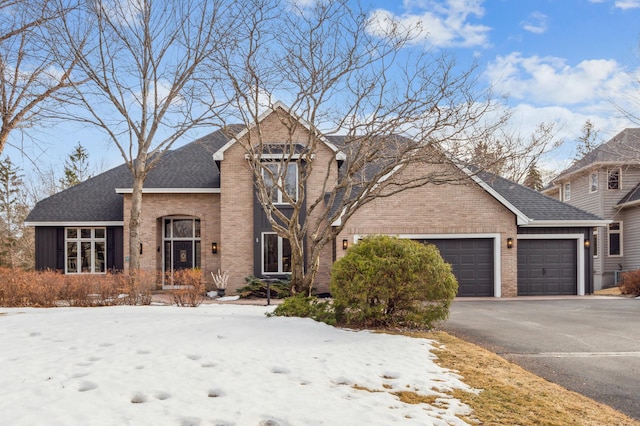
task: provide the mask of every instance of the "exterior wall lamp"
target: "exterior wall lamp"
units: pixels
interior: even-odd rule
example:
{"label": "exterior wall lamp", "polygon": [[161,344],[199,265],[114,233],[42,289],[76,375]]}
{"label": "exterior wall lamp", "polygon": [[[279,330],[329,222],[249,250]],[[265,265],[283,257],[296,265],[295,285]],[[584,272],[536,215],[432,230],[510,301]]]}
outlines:
{"label": "exterior wall lamp", "polygon": [[343,239],[342,244],[342,246],[343,250],[347,250],[348,246],[348,241],[347,239]]}
{"label": "exterior wall lamp", "polygon": [[218,250],[218,247],[217,242],[212,242],[211,245],[211,250],[212,254],[217,254]]}
{"label": "exterior wall lamp", "polygon": [[590,246],[590,239],[589,241],[588,239],[584,241],[584,247],[588,249]]}
{"label": "exterior wall lamp", "polygon": [[513,238],[509,237],[508,239],[507,237],[507,247],[508,249],[512,249],[513,248],[513,244],[514,242]]}

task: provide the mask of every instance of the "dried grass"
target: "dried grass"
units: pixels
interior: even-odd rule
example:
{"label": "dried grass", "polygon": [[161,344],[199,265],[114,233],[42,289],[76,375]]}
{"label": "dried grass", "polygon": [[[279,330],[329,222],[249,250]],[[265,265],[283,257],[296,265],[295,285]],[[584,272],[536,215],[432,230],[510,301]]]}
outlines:
{"label": "dried grass", "polygon": [[443,367],[459,372],[466,384],[475,389],[481,389],[479,393],[457,390],[451,395],[473,408],[473,414],[462,419],[469,423],[487,425],[547,425],[551,426],[578,425],[592,426],[611,425],[640,425],[640,423],[606,405],[594,401],[584,396],[547,381],[484,349],[456,338],[444,332],[407,333],[412,337],[432,339],[443,345],[434,352],[438,358],[437,363]]}

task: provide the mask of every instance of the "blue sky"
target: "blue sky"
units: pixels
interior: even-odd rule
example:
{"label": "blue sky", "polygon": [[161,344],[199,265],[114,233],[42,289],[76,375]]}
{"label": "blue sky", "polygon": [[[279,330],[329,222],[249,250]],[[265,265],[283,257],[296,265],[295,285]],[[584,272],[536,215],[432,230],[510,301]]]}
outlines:
{"label": "blue sky", "polygon": [[[526,134],[539,122],[555,122],[558,136],[568,142],[562,151],[546,162],[549,168],[561,167],[573,156],[574,142],[586,120],[591,120],[600,131],[600,135],[605,141],[625,127],[640,126],[640,122],[633,123],[621,116],[614,105],[629,107],[640,112],[640,88],[634,85],[640,78],[640,0],[406,0],[402,1],[377,1],[372,3],[379,13],[392,14],[395,18],[408,22],[421,20],[425,29],[425,36],[417,41],[427,48],[451,51],[462,61],[476,59],[479,63],[482,81],[493,86],[497,93],[508,95],[507,103],[514,113],[511,127]],[[629,97],[635,92],[635,101]]]}
{"label": "blue sky", "polygon": [[[640,79],[640,0],[362,0],[364,6],[370,5],[375,14],[385,14],[409,22],[421,21],[425,32],[415,40],[426,49],[452,52],[462,64],[477,60],[483,84],[492,85],[496,93],[508,95],[506,103],[513,112],[512,128],[527,136],[539,122],[555,122],[558,136],[568,142],[562,150],[546,160],[545,167],[559,171],[574,155],[574,142],[586,120],[591,120],[600,131],[601,138],[607,140],[625,127],[640,126],[640,122],[633,123],[621,116],[614,105],[624,105],[640,112],[640,87],[635,85]],[[29,154],[38,161],[62,164],[78,141],[90,151],[90,164],[103,170],[123,162],[118,151],[96,132],[80,131],[57,126],[38,135],[41,147]],[[15,150],[10,148],[4,151],[26,170],[32,167],[26,162],[22,164]],[[292,0],[307,3],[314,0]],[[62,137],[68,142],[60,145]]]}

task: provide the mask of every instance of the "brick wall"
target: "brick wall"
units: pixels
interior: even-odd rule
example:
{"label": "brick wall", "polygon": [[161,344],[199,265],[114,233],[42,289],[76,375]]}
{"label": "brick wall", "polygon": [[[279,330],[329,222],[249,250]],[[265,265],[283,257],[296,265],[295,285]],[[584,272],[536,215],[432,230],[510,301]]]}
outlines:
{"label": "brick wall", "polygon": [[[143,247],[143,253],[141,257],[141,268],[145,270],[162,271],[162,241],[163,235],[162,218],[169,216],[182,216],[199,218],[201,222],[201,264],[208,288],[213,286],[210,272],[216,272],[221,267],[220,256],[211,253],[211,242],[221,242],[220,222],[220,194],[174,194],[166,193],[164,194],[143,194],[140,236]],[[129,255],[129,246],[128,241],[131,199],[131,194],[125,194],[124,203],[124,250],[125,260]],[[125,269],[128,269],[128,262],[125,261]]]}
{"label": "brick wall", "polygon": [[[497,233],[505,244],[500,244],[501,276],[502,284],[501,289],[503,298],[517,296],[517,248],[506,250],[506,238],[511,237],[516,238],[517,229],[514,215],[479,186],[469,180],[467,184],[429,185],[399,193],[387,198],[380,198],[364,206],[350,218],[346,226],[336,241],[338,258],[344,256],[341,240],[346,239],[353,245],[354,237],[375,234],[493,234]],[[328,281],[328,277],[322,277],[319,282]],[[418,173],[416,168],[405,173]]]}

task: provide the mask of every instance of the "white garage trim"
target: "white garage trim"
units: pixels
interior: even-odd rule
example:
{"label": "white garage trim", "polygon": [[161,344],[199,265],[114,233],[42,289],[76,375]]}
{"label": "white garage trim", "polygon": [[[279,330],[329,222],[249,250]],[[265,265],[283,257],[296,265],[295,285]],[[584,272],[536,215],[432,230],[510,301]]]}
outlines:
{"label": "white garage trim", "polygon": [[[493,239],[494,274],[494,297],[501,298],[501,235],[498,233],[474,233],[472,234],[390,234],[399,237],[397,238],[414,239],[423,239],[427,240],[442,239]],[[359,240],[367,235],[357,234],[353,236],[354,244]]]}
{"label": "white garage trim", "polygon": [[585,277],[584,268],[585,264],[584,245],[584,234],[518,234],[517,239],[537,240],[552,239],[560,240],[561,239],[575,239],[577,248],[577,295],[581,296],[585,296]]}

